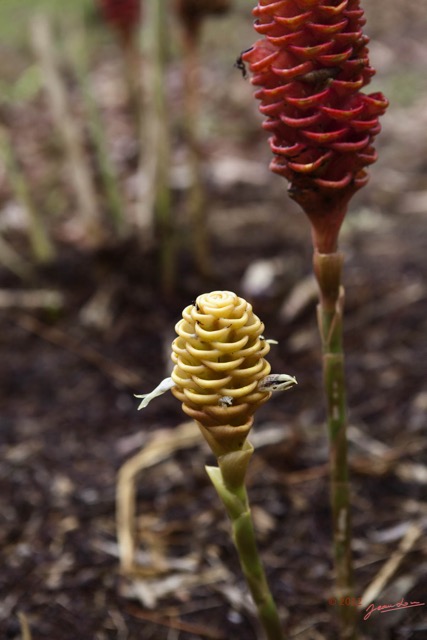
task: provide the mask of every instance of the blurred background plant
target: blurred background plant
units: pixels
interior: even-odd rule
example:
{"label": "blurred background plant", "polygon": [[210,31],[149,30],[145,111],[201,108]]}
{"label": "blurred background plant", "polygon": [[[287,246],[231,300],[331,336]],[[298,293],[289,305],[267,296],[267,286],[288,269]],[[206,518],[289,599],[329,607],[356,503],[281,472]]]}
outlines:
{"label": "blurred background plant", "polygon": [[[13,29],[9,30],[3,44],[13,43],[13,62],[3,80],[4,118],[13,118],[19,103],[40,99],[41,84],[45,84],[47,102],[56,133],[62,141],[62,153],[68,175],[55,173],[59,165],[49,166],[52,159],[50,144],[57,144],[54,135],[43,139],[44,148],[39,148],[41,171],[49,184],[54,205],[41,216],[29,204],[32,191],[43,192],[45,183],[40,188],[22,171],[17,171],[17,158],[11,152],[12,146],[3,135],[4,159],[20,203],[25,192],[26,212],[33,211],[27,234],[47,237],[46,225],[52,233],[59,229],[60,239],[74,242],[73,233],[85,244],[98,244],[101,226],[105,242],[106,224],[114,222],[107,241],[113,241],[115,231],[123,231],[125,226],[142,227],[143,244],[154,236],[160,247],[164,289],[172,288],[173,256],[177,226],[170,209],[173,203],[168,194],[171,186],[169,163],[173,161],[170,136],[179,136],[180,119],[185,120],[191,167],[185,179],[190,183],[188,207],[195,231],[191,232],[191,225],[186,227],[200,270],[205,272],[207,258],[206,231],[202,211],[204,206],[200,162],[200,146],[196,149],[197,108],[196,101],[197,48],[204,12],[197,11],[197,28],[193,31],[188,24],[188,16],[194,9],[184,2],[175,7],[162,3],[164,15],[159,14],[158,29],[164,32],[164,37],[156,38],[153,2],[147,10],[148,15],[142,30],[142,56],[139,50],[139,2],[119,2],[106,0],[98,3],[88,1],[76,2],[64,14],[57,12],[54,3],[42,2],[37,6],[46,13],[32,21],[26,2],[19,2],[3,7],[5,23],[31,23],[36,61]],[[175,8],[183,24],[185,56],[183,101],[183,115],[171,119],[171,107],[177,96],[167,97],[166,67],[171,61],[169,30],[174,21],[169,15]],[[102,16],[116,34],[124,58],[119,63],[128,84],[123,86],[120,78],[100,79],[98,89],[91,80],[91,58],[105,45],[106,33],[100,20]],[[3,262],[23,274],[29,271],[22,266],[24,261],[4,241]],[[100,114],[113,122],[116,115],[121,134],[116,144],[123,143],[121,158],[113,151],[114,129],[110,137]],[[145,96],[148,123],[145,128],[141,121],[143,105],[140,81],[144,65],[148,68]],[[123,113],[105,113],[97,89],[107,95]],[[206,13],[226,10],[228,2],[210,3]],[[131,111],[137,120],[125,131],[119,117],[127,117]],[[120,176],[130,181],[130,188],[122,199],[119,186]],[[45,259],[53,252],[35,248],[35,259]],[[135,172],[135,160],[140,155],[142,172]],[[90,29],[90,43],[85,32],[85,21]],[[159,233],[152,233],[157,220]],[[69,197],[73,191],[76,207]],[[92,224],[85,230],[83,220]],[[126,164],[134,163],[132,173]],[[36,131],[34,145],[39,142]],[[166,133],[175,126],[175,133]],[[162,45],[156,53],[157,42]],[[112,59],[118,55],[113,49]],[[152,132],[158,130],[154,140]],[[154,95],[157,103],[151,104]]]}
{"label": "blurred background plant", "polygon": [[[15,150],[6,154],[10,186],[21,211],[33,211],[27,231],[20,229],[20,240],[42,234],[52,247],[34,250],[33,259],[42,261],[53,254],[52,233],[56,241],[87,244],[114,243],[138,229],[142,249],[155,246],[159,253],[159,278],[165,292],[174,288],[172,275],[181,262],[183,249],[189,248],[195,270],[201,275],[212,274],[209,256],[209,185],[217,179],[225,184],[235,176],[254,185],[257,179],[255,165],[243,165],[247,158],[228,158],[216,163],[219,138],[244,146],[261,139],[245,82],[240,82],[233,63],[249,40],[250,19],[243,1],[216,0],[194,6],[190,0],[178,0],[164,3],[160,38],[151,37],[155,32],[153,3],[142,12],[138,1],[78,0],[61,12],[52,0],[38,2],[38,18],[33,20],[30,4],[23,0],[2,3],[2,45],[7,62],[0,70],[0,85],[2,89],[2,119],[9,134],[3,137],[3,156],[8,146]],[[405,30],[396,18],[398,9],[390,7],[386,18],[407,44],[398,57],[375,8],[366,7],[371,33],[379,36],[372,45],[380,67],[380,77],[372,82],[373,92],[380,83],[397,107],[389,119],[396,118],[396,127],[405,128],[406,116],[400,118],[399,109],[406,114],[422,96],[422,62],[425,56],[417,39],[405,40]],[[393,172],[378,182],[384,203],[392,203],[403,178],[394,162],[383,162],[383,171]],[[29,139],[20,119],[27,105],[38,123]],[[11,266],[10,253],[17,253],[6,232],[2,237],[2,262]],[[405,20],[419,28],[420,18],[413,3],[405,11]],[[21,261],[17,254],[11,264],[17,265],[29,257],[23,253]],[[38,162],[30,162],[29,144]],[[419,208],[421,195],[417,192],[415,206]],[[141,117],[145,107],[147,118],[145,126]],[[216,14],[222,21],[206,19]],[[21,205],[24,191],[27,205]],[[417,139],[416,149],[424,144]],[[415,201],[409,196],[410,209]]]}
{"label": "blurred background plant", "polygon": [[[142,248],[154,244],[159,254],[158,272],[161,290],[171,294],[180,249],[187,244],[194,256],[195,269],[203,276],[209,273],[208,245],[205,212],[207,206],[203,174],[203,143],[199,128],[200,51],[202,26],[208,17],[225,14],[232,6],[229,0],[213,0],[202,5],[189,2],[151,2],[145,7],[137,0],[79,0],[63,14],[49,1],[39,3],[37,14],[32,15],[24,1],[5,9],[5,20],[24,19],[31,37],[32,51],[12,39],[17,69],[1,82],[5,88],[3,118],[7,127],[22,100],[34,104],[41,99],[47,106],[46,123],[54,132],[38,150],[45,179],[51,182],[56,198],[53,206],[40,215],[37,206],[29,206],[33,191],[44,191],[18,168],[19,160],[3,134],[3,153],[17,199],[25,202],[25,209],[31,218],[28,228],[35,260],[47,261],[53,254],[53,243],[48,250],[49,232],[67,242],[97,247],[118,243],[138,229]],[[105,57],[118,66],[107,79],[95,66],[105,64]],[[58,175],[58,157],[52,165],[51,143],[60,154],[59,167],[65,170]],[[187,218],[185,233],[180,233],[177,218]],[[189,192],[180,208],[179,193],[183,191]],[[10,266],[8,248],[2,261]],[[24,272],[17,257],[15,271]],[[40,143],[35,130],[33,144]],[[186,153],[184,161],[176,157]]]}

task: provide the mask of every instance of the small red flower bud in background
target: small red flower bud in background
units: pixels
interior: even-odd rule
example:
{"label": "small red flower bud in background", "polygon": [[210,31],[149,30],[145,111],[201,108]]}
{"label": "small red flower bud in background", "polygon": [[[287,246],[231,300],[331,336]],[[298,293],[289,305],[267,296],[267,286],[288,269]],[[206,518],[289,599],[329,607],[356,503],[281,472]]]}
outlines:
{"label": "small red flower bud in background", "polygon": [[98,4],[106,22],[109,23],[112,28],[116,30],[121,38],[126,41],[131,39],[140,19],[140,12],[141,0],[98,0]]}
{"label": "small red flower bud in background", "polygon": [[219,15],[228,11],[231,5],[231,0],[175,0],[176,8],[177,12],[184,24],[188,25],[188,28],[198,31],[204,18],[209,15]]}
{"label": "small red flower bud in background", "polygon": [[380,132],[379,116],[384,113],[389,101],[380,93],[364,94],[361,90],[375,73],[369,63],[367,43],[370,39],[361,32],[365,21],[358,0],[260,0],[254,11],[256,31],[265,37],[241,56],[253,73],[252,84],[262,87],[254,95],[261,101],[260,112],[267,117],[262,126],[271,133],[269,142],[275,156],[270,166],[273,171],[287,178],[290,183],[290,196],[300,204],[310,218],[316,248],[321,254],[336,251],[337,239],[350,197],[368,181],[366,167],[376,161],[377,155],[373,145],[374,138]]}

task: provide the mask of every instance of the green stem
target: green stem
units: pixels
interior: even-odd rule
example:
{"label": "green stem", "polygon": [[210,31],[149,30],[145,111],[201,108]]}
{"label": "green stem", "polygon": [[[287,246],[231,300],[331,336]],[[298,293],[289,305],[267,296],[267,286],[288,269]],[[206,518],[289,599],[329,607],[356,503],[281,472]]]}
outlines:
{"label": "green stem", "polygon": [[267,640],[285,640],[276,606],[269,588],[256,543],[254,528],[247,493],[244,484],[244,478],[248,462],[253,450],[249,445],[247,449],[222,456],[218,460],[220,467],[206,467],[207,472],[224,506],[231,521],[233,539],[239,558],[242,570],[258,612],[258,616],[265,633]]}
{"label": "green stem", "polygon": [[149,177],[150,189],[152,193],[150,205],[153,209],[155,230],[160,246],[160,275],[162,291],[166,294],[171,293],[175,286],[175,243],[170,182],[170,150],[169,115],[166,93],[166,70],[168,37],[167,26],[167,17],[168,7],[164,0],[153,0],[146,5],[143,32],[143,45],[145,64],[144,74],[146,105],[142,138],[142,163],[144,171]]}
{"label": "green stem", "polygon": [[4,266],[24,281],[31,281],[36,276],[32,265],[19,255],[13,247],[5,241],[0,234],[0,264]]}
{"label": "green stem", "polygon": [[[341,285],[341,278],[343,258],[340,253],[322,254],[316,252],[314,256],[314,267],[320,290],[320,303],[318,309],[319,329],[322,341],[324,385],[327,402],[327,420],[330,448],[330,482],[333,528],[333,542],[334,552],[336,597],[340,603],[344,597],[353,600],[353,575],[351,545],[350,499],[348,474],[346,398],[343,341],[343,313],[344,291]],[[341,639],[346,640],[356,640],[356,608],[352,606],[339,606],[341,622]]]}
{"label": "green stem", "polygon": [[20,166],[11,141],[8,131],[4,128],[0,126],[0,155],[4,161],[8,171],[8,175],[14,192],[17,199],[21,205],[27,217],[28,223],[29,236],[34,256],[37,261],[44,263],[51,261],[54,258],[55,250],[47,232],[44,222],[38,212],[31,196],[28,184]]}
{"label": "green stem", "polygon": [[139,135],[142,127],[142,90],[141,86],[142,66],[140,53],[136,38],[133,33],[130,37],[125,39],[122,43],[123,60],[125,76],[128,88],[130,109],[134,117],[135,125]]}
{"label": "green stem", "polygon": [[101,242],[103,234],[98,203],[91,170],[84,149],[84,142],[82,132],[70,110],[69,103],[69,98],[64,81],[58,66],[58,52],[54,42],[51,25],[47,17],[43,14],[37,14],[32,20],[31,24],[33,44],[40,66],[53,118],[63,140],[64,151],[69,165],[69,179],[74,189],[79,211],[87,236],[95,245]]}
{"label": "green stem", "polygon": [[207,201],[203,182],[202,157],[198,125],[200,118],[199,108],[200,76],[199,43],[201,26],[198,21],[197,25],[183,24],[184,77],[185,81],[184,93],[185,101],[185,122],[192,181],[187,198],[187,205],[191,227],[191,233],[192,249],[195,261],[200,273],[206,276],[211,275],[210,254],[206,215]]}
{"label": "green stem", "polygon": [[[68,25],[68,39],[70,47],[69,57],[73,61],[76,74],[82,90],[87,111],[87,121],[93,143],[100,174],[107,200],[107,207],[116,231],[121,236],[125,235],[127,222],[124,213],[124,207],[118,184],[117,178],[109,153],[105,135],[105,130],[91,85],[89,71],[89,46],[85,23],[82,16],[74,30],[70,35],[70,25]],[[75,38],[69,38],[72,34]]]}

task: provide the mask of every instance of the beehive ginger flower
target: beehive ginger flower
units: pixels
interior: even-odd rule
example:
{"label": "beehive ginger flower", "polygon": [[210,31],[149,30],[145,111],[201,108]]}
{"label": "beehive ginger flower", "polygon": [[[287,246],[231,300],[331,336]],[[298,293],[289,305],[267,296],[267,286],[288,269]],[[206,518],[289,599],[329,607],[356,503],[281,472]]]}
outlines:
{"label": "beehive ginger flower", "polygon": [[137,397],[143,398],[139,408],[146,406],[151,399],[169,390],[182,402],[183,411],[197,422],[205,438],[217,456],[242,449],[252,425],[254,412],[271,397],[272,391],[288,389],[296,383],[295,378],[286,374],[271,374],[269,364],[265,358],[270,349],[270,342],[263,337],[264,325],[253,312],[252,307],[246,300],[229,291],[214,291],[200,296],[195,302],[184,309],[182,317],[175,328],[178,335],[172,344],[172,359],[174,366],[171,377],[166,379],[149,394]]}
{"label": "beehive ginger flower", "polygon": [[[260,101],[260,111],[266,118],[262,126],[271,134],[269,142],[274,155],[270,168],[290,181],[290,195],[306,210],[314,227],[319,226],[317,237],[321,251],[328,252],[333,249],[346,206],[352,195],[368,181],[366,167],[378,159],[372,143],[380,130],[379,116],[383,114],[389,102],[380,92],[365,94],[360,90],[368,84],[375,71],[370,65],[367,45],[370,39],[361,32],[366,20],[358,0],[260,0],[254,11],[256,31],[264,37],[241,56],[252,72],[252,83],[261,88],[254,94]],[[323,210],[328,208],[329,212],[328,224],[339,228],[324,230]]]}

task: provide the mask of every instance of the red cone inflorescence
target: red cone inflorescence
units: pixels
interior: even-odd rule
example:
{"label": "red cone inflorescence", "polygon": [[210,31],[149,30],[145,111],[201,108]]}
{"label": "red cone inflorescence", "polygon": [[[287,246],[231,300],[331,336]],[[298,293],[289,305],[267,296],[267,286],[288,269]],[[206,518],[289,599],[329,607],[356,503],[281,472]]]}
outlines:
{"label": "red cone inflorescence", "polygon": [[116,30],[123,39],[127,40],[131,38],[140,19],[140,10],[141,0],[97,0],[105,20]]}
{"label": "red cone inflorescence", "polygon": [[261,101],[260,110],[266,118],[262,126],[272,134],[269,141],[275,157],[270,166],[272,170],[288,179],[291,184],[289,193],[303,208],[309,216],[313,227],[315,242],[319,251],[327,253],[336,249],[337,236],[350,198],[368,179],[365,168],[377,159],[372,142],[380,130],[379,118],[389,103],[381,93],[364,94],[361,90],[375,72],[369,63],[367,43],[370,39],[361,32],[365,22],[359,0],[260,0],[254,11],[256,32],[266,36],[241,56],[253,74],[252,83],[261,87],[254,96]]}

